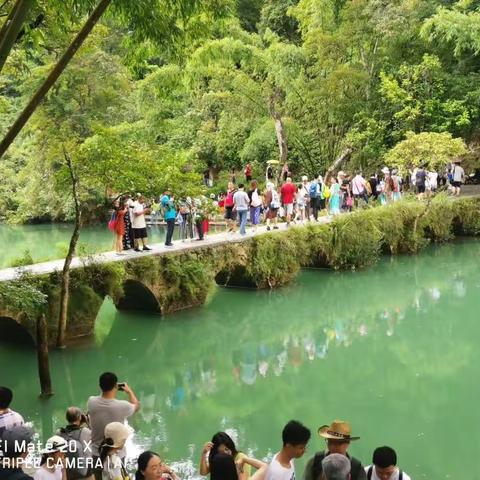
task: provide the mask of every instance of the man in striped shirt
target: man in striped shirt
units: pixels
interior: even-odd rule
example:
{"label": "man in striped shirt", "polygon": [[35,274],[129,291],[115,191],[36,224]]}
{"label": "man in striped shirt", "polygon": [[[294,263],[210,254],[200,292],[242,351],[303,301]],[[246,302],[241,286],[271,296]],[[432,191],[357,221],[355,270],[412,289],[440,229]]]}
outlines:
{"label": "man in striped shirt", "polygon": [[13,393],[10,389],[6,387],[0,386],[0,438],[5,430],[9,430],[17,426],[21,426],[24,424],[24,420],[22,416],[18,413],[14,411],[9,408],[13,397]]}

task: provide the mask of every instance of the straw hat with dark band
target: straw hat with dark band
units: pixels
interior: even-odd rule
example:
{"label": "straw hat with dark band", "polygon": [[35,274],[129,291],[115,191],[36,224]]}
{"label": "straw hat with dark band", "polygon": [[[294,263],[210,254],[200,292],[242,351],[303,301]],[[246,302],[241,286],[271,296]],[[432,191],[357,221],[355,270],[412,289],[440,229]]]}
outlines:
{"label": "straw hat with dark band", "polygon": [[344,421],[338,420],[334,420],[331,425],[325,425],[321,426],[318,430],[318,435],[322,437],[327,439],[347,441],[352,441],[357,440],[361,437],[351,437],[351,428],[349,423]]}

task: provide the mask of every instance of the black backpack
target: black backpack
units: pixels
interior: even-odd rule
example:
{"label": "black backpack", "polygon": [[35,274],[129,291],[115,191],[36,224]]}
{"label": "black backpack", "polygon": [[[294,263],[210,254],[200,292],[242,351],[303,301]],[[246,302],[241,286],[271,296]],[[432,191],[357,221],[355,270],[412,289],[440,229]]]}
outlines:
{"label": "black backpack", "polygon": [[[374,465],[370,466],[367,472],[367,479],[370,480],[371,480],[373,471],[373,466]],[[399,472],[399,480],[403,480],[403,472],[401,469]]]}
{"label": "black backpack", "polygon": [[[318,480],[323,471],[322,466],[322,460],[326,457],[325,452],[320,452],[315,454],[313,465],[313,479]],[[349,457],[351,464],[351,480],[357,480],[358,477],[363,468],[361,464],[357,459],[353,457]]]}

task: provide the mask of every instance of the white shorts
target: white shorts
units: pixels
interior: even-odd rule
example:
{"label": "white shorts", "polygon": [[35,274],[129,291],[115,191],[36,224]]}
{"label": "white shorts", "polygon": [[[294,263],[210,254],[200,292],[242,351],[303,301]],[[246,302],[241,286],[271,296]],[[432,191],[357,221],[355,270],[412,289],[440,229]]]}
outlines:
{"label": "white shorts", "polygon": [[285,204],[284,207],[287,215],[292,215],[293,213],[293,204]]}

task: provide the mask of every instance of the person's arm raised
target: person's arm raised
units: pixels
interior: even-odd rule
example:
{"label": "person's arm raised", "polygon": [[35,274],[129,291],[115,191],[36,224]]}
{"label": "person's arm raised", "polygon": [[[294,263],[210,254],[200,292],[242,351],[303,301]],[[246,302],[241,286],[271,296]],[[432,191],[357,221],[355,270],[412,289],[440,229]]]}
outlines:
{"label": "person's arm raised", "polygon": [[206,459],[206,456],[210,451],[213,446],[213,442],[208,442],[206,443],[205,443],[202,449],[200,463],[199,467],[200,475],[205,475],[209,474],[210,471],[208,463]]}
{"label": "person's arm raised", "polygon": [[133,391],[126,382],[122,390],[128,395],[128,401],[135,407],[135,411],[138,411],[140,408],[140,403]]}

